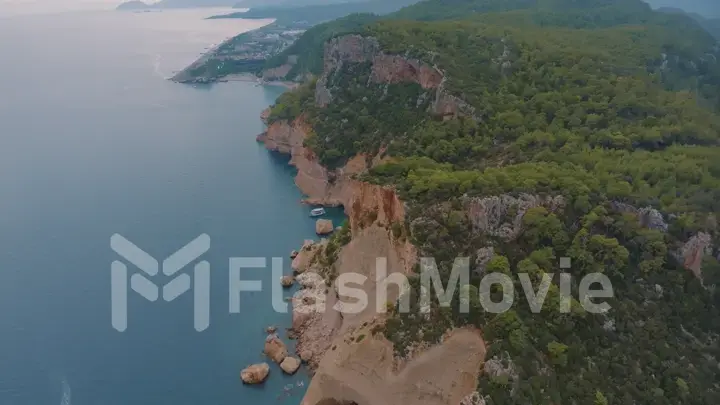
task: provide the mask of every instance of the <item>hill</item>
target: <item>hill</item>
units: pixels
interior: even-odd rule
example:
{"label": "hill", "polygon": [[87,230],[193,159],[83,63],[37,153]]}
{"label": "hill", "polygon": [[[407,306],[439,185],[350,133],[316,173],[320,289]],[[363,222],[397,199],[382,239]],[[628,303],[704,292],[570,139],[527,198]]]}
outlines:
{"label": "hill", "polygon": [[[396,12],[387,15],[382,19],[429,21],[452,19],[474,19],[491,24],[501,22],[508,25],[543,26],[578,28],[605,28],[623,25],[641,24],[664,28],[663,32],[673,32],[679,36],[678,43],[666,46],[681,47],[693,54],[693,63],[703,64],[702,58],[705,51],[713,49],[715,41],[708,31],[716,32],[706,20],[701,22],[684,14],[654,13],[647,4],[638,0],[623,1],[615,0],[588,0],[579,2],[575,0],[487,0],[481,1],[451,0],[442,2],[434,1],[425,1],[407,6]],[[304,64],[312,69],[294,67],[288,78],[309,73],[317,75],[322,64],[320,59],[321,49],[318,45],[340,32],[345,32],[342,21],[332,21],[322,25],[300,37],[298,42],[278,55],[268,60],[266,69],[282,66],[289,56],[298,55],[303,59],[314,58],[312,62]],[[711,85],[702,91],[707,98],[715,100],[720,97],[714,93],[720,80],[714,72],[699,72],[703,84],[696,84],[697,89],[707,84]],[[676,85],[686,79],[682,77],[685,69],[681,68],[672,71],[676,78],[665,81],[669,85]],[[688,72],[691,78],[694,73]]]}
{"label": "hill", "polygon": [[184,8],[203,7],[229,7],[235,4],[233,0],[161,0],[155,3],[145,3],[141,1],[132,0],[121,4],[116,8],[119,10],[148,9]]}
{"label": "hill", "polygon": [[686,12],[699,14],[706,18],[720,18],[720,3],[713,0],[645,0],[654,8],[676,8],[684,10]]}
{"label": "hill", "polygon": [[[487,344],[484,367],[463,377],[480,375],[474,393],[466,390],[463,378],[450,387],[417,379],[405,402],[426,404],[424,383],[446,403],[461,393],[478,405],[547,404],[672,404],[715,405],[720,401],[717,373],[719,364],[720,296],[715,291],[720,279],[718,215],[720,211],[720,117],[717,113],[720,64],[716,40],[689,16],[654,12],[644,2],[628,0],[430,0],[410,6],[344,35],[304,34],[304,51],[322,52],[323,63],[317,78],[282,96],[267,114],[269,129],[261,138],[270,148],[290,153],[299,172],[296,182],[315,201],[343,203],[350,216],[351,238],[331,240],[318,265],[328,284],[347,271],[363,271],[376,253],[392,259],[390,271],[407,271],[400,260],[415,249],[418,257],[434,257],[445,286],[457,258],[468,258],[474,271],[444,306],[421,301],[420,276],[411,277],[408,295],[413,311],[399,311],[401,300],[388,302],[389,313],[379,321],[347,317],[330,342],[307,395],[362,403],[371,372],[365,378],[351,360],[364,344],[391,342],[396,364],[409,365],[430,347],[443,353],[450,331],[478,328]],[[534,291],[548,278],[547,299],[557,307],[562,299],[557,264],[560,258],[570,258],[572,278],[601,272],[615,289],[608,312],[592,313],[572,298],[567,313],[551,309],[534,310],[528,302],[517,297],[507,312],[484,312],[483,302],[504,302],[504,290],[524,291],[517,273],[527,274]],[[493,273],[509,275],[514,283],[479,292],[481,277]],[[443,375],[462,366],[444,365]],[[577,280],[567,288],[577,293]]]}
{"label": "hill", "polygon": [[271,7],[293,7],[295,8],[313,5],[326,5],[342,3],[361,2],[366,0],[243,0],[238,2],[237,1],[233,8],[249,8],[253,9]]}
{"label": "hill", "polygon": [[277,22],[284,24],[289,24],[296,21],[302,21],[313,25],[322,22],[333,20],[353,14],[360,13],[369,13],[381,15],[394,12],[408,5],[416,3],[418,0],[371,0],[369,1],[357,1],[344,3],[332,4],[297,6],[283,6],[254,8],[247,11],[211,17],[214,19],[229,18],[260,19],[275,18]]}
{"label": "hill", "polygon": [[323,46],[326,41],[335,36],[357,32],[361,32],[366,25],[377,20],[379,16],[372,14],[354,14],[326,23],[317,25],[309,29],[289,47],[278,54],[268,58],[263,67],[265,71],[287,65],[289,60],[293,60],[291,68],[281,77],[282,79],[301,77],[308,75],[319,75],[323,68]]}
{"label": "hill", "polygon": [[720,18],[706,18],[696,13],[688,13],[681,9],[668,7],[664,7],[657,10],[660,12],[671,14],[677,14],[686,15],[694,20],[707,31],[717,39],[720,40]]}
{"label": "hill", "polygon": [[137,0],[132,0],[134,1],[129,1],[121,4],[117,6],[116,10],[136,10],[149,9],[153,7],[153,6],[147,3]]}

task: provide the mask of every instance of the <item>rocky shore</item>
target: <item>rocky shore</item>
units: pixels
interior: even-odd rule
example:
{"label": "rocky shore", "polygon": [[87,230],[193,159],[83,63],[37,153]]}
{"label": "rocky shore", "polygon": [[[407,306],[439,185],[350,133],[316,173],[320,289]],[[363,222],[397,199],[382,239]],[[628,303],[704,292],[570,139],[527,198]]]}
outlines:
{"label": "rocky shore", "polygon": [[[392,345],[381,333],[373,333],[373,328],[381,327],[385,316],[376,312],[377,285],[384,280],[378,279],[376,272],[376,257],[387,257],[388,276],[395,272],[408,275],[417,259],[415,247],[406,240],[394,237],[391,224],[404,221],[405,206],[394,190],[356,180],[352,175],[367,170],[365,156],[358,156],[340,169],[331,172],[321,166],[311,151],[302,145],[310,127],[300,118],[293,122],[274,122],[258,138],[268,149],[292,155],[290,163],[298,169],[295,182],[313,204],[344,207],[350,225],[351,239],[338,253],[335,269],[340,274],[352,271],[368,276],[368,282],[362,286],[368,295],[370,304],[366,310],[358,314],[343,314],[339,292],[321,276],[323,270],[319,262],[328,244],[328,240],[305,241],[291,264],[301,289],[292,299],[292,320],[291,333],[297,340],[296,353],[314,374],[302,405],[317,405],[324,397],[361,404],[393,404],[397,403],[434,404],[440,403],[459,404],[467,397],[472,397],[485,354],[485,345],[478,330],[462,329],[450,332],[441,345],[421,351],[411,358],[399,360],[394,355]],[[391,288],[387,299],[394,301],[400,292]],[[436,376],[438,367],[448,371],[441,377]]]}

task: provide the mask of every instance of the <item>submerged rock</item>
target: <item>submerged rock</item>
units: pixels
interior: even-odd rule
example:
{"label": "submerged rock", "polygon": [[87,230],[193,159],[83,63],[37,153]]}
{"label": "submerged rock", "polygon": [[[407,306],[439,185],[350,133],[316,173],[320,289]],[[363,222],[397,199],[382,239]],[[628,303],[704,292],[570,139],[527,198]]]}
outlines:
{"label": "submerged rock", "polygon": [[285,288],[287,288],[291,287],[294,283],[294,277],[292,276],[282,276],[280,280],[281,285]]}
{"label": "submerged rock", "polygon": [[285,373],[289,374],[293,374],[297,371],[300,366],[301,363],[299,359],[298,359],[294,357],[288,356],[281,362],[280,367]]}
{"label": "submerged rock", "polygon": [[332,221],[327,219],[318,219],[316,223],[316,233],[319,235],[325,235],[329,234],[333,232],[334,228]]}
{"label": "submerged rock", "polygon": [[257,364],[251,365],[241,371],[241,380],[246,384],[258,384],[264,382],[267,377],[269,373],[269,365],[266,363]]}

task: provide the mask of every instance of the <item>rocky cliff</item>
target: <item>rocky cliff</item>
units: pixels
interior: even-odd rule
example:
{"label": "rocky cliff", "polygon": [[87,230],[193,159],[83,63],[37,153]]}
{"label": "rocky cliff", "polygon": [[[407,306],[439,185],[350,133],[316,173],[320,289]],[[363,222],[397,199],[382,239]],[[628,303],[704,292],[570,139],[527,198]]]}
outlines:
{"label": "rocky cliff", "polygon": [[[428,404],[457,404],[474,390],[485,354],[484,343],[478,331],[470,330],[455,331],[441,344],[417,355],[398,369],[392,346],[382,335],[371,333],[372,326],[384,322],[377,309],[398,298],[401,290],[400,286],[390,286],[386,297],[378,296],[378,285],[386,280],[378,271],[378,258],[384,258],[387,278],[394,273],[408,274],[417,260],[416,248],[403,236],[392,232],[393,224],[403,225],[405,218],[405,206],[393,189],[358,181],[354,177],[379,160],[358,156],[339,169],[330,171],[320,165],[312,152],[302,144],[311,129],[302,117],[292,122],[274,122],[258,138],[268,149],[291,155],[290,164],[297,168],[296,184],[312,203],[344,207],[349,219],[352,238],[338,253],[335,265],[338,275],[351,271],[366,276],[368,281],[361,286],[368,296],[369,306],[358,314],[341,313],[333,308],[339,300],[338,291],[315,276],[319,271],[317,258],[326,249],[327,243],[306,243],[293,262],[293,270],[302,273],[297,279],[303,288],[293,299],[293,329],[296,333],[298,354],[316,372],[302,404],[315,405],[328,398],[340,401],[352,401],[360,405],[407,403]],[[446,371],[441,378],[435,374],[439,366]]]}
{"label": "rocky cliff", "polygon": [[682,263],[683,267],[694,274],[696,278],[702,280],[702,266],[703,258],[706,256],[712,255],[713,248],[711,235],[705,232],[700,232],[691,237],[680,249],[676,254],[676,259]]}
{"label": "rocky cliff", "polygon": [[423,61],[402,55],[390,54],[383,52],[376,38],[358,35],[345,35],[331,40],[325,45],[324,56],[324,72],[317,82],[315,96],[318,106],[325,106],[333,100],[333,90],[338,76],[348,64],[355,64],[368,63],[371,67],[370,83],[379,84],[416,83],[427,91],[427,95],[432,97],[433,101],[430,106],[430,112],[434,114],[449,118],[461,115],[468,116],[475,116],[475,109],[465,102],[447,91],[445,74],[438,68]]}
{"label": "rocky cliff", "polygon": [[[356,314],[348,314],[333,308],[342,308],[343,301],[335,287],[310,274],[322,273],[318,260],[327,249],[327,243],[312,244],[302,249],[292,268],[309,274],[298,279],[304,290],[293,301],[293,329],[297,334],[299,356],[316,372],[302,405],[316,405],[328,399],[365,405],[407,403],[455,405],[476,397],[481,399],[475,391],[477,378],[483,370],[489,376],[496,376],[499,362],[491,358],[486,363],[484,341],[477,330],[450,330],[439,345],[419,350],[402,360],[395,357],[392,345],[381,333],[373,333],[386,321],[378,309],[384,299],[392,302],[400,295],[400,288],[390,289],[386,298],[378,295],[378,287],[384,280],[378,272],[378,258],[385,258],[386,275],[410,273],[418,258],[418,248],[412,245],[404,234],[407,208],[393,189],[359,181],[357,177],[379,162],[380,157],[358,155],[339,169],[329,170],[321,165],[313,152],[303,144],[313,129],[301,114],[296,120],[271,122],[259,139],[268,149],[291,155],[290,164],[297,169],[295,183],[307,197],[309,203],[344,207],[349,219],[352,239],[334,255],[333,264],[338,275],[353,271],[366,276],[368,280],[363,286],[370,304],[366,310]],[[426,91],[425,96],[432,100],[428,112],[449,119],[462,115],[474,117],[474,110],[460,99],[446,90],[447,79],[442,71],[425,62],[405,56],[384,53],[375,38],[349,35],[332,39],[325,47],[325,69],[315,87],[315,101],[321,108],[333,103],[340,77],[352,64],[365,64],[371,68],[368,84],[415,83]],[[532,208],[543,207],[556,214],[564,212],[567,203],[562,196],[543,196],[531,194],[504,194],[496,196],[464,197],[460,202],[474,233],[507,242],[516,239],[520,233],[524,214]],[[675,254],[682,265],[700,279],[702,258],[713,253],[712,240],[709,234],[698,233]],[[612,203],[613,209],[636,216],[641,226],[668,233],[668,225],[662,213],[651,207],[639,208],[627,204]],[[475,268],[480,274],[494,254],[493,244],[479,247],[475,255]],[[438,229],[428,218],[415,218],[427,228]],[[414,229],[417,224],[413,221],[409,228]]]}

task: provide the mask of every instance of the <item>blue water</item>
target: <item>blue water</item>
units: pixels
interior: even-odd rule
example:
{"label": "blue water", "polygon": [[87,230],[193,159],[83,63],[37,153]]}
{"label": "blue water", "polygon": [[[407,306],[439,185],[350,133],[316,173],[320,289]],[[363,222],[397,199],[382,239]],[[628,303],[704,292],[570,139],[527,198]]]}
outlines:
{"label": "blue water", "polygon": [[[293,173],[285,157],[269,154],[254,138],[263,129],[258,114],[284,90],[278,87],[257,87],[249,83],[228,83],[205,88],[168,83],[162,75],[180,66],[205,46],[201,28],[179,24],[170,13],[149,23],[138,23],[137,16],[114,13],[22,17],[0,21],[0,221],[0,405],[72,404],[77,405],[155,405],[298,404],[308,382],[304,370],[289,378],[273,364],[268,382],[262,387],[242,386],[238,375],[245,365],[266,360],[261,353],[267,325],[289,326],[290,315],[273,312],[270,299],[271,269],[246,270],[242,275],[264,282],[264,292],[242,294],[240,314],[229,314],[229,258],[238,256],[285,257],[306,238],[314,238],[314,224],[293,183]],[[197,333],[193,327],[192,293],[186,293],[172,302],[150,302],[131,291],[128,300],[128,328],[122,334],[111,327],[110,262],[121,258],[110,248],[110,236],[118,232],[161,261],[203,232],[211,236],[210,250],[201,257],[211,265],[211,321],[208,329]],[[169,280],[158,275],[154,281],[162,285]]]}

